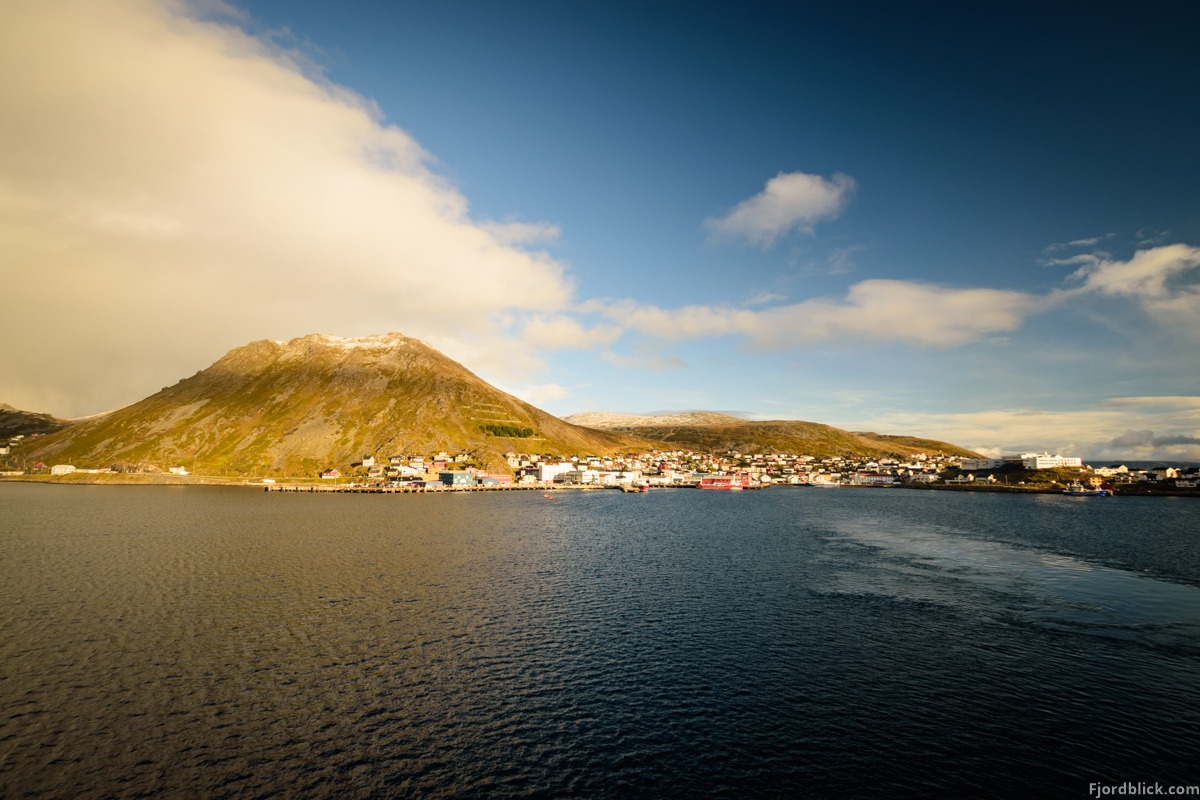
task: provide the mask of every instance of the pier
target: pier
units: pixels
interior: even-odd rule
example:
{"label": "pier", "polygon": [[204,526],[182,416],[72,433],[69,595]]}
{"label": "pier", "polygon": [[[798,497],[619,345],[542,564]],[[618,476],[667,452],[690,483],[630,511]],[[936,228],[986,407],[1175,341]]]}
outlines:
{"label": "pier", "polygon": [[[574,484],[543,485],[537,484],[457,485],[423,486],[349,485],[345,484],[331,485],[309,484],[268,484],[263,487],[266,492],[299,493],[410,494],[442,494],[446,493],[514,491],[557,492],[618,490],[630,493],[646,493],[638,488],[631,488],[623,484],[610,485]],[[668,484],[655,484],[648,487],[651,492],[664,489],[695,489],[696,483],[672,483]],[[750,485],[744,490],[757,490],[765,487],[761,485]]]}
{"label": "pier", "polygon": [[[289,484],[264,485],[264,490],[268,492],[384,494],[407,494],[515,491],[535,491],[550,492],[573,491],[589,491],[616,488],[620,486],[564,485],[509,484],[458,486],[443,485],[431,487],[425,486],[391,486],[377,485],[369,486],[347,485]],[[655,488],[669,488],[664,486]]]}

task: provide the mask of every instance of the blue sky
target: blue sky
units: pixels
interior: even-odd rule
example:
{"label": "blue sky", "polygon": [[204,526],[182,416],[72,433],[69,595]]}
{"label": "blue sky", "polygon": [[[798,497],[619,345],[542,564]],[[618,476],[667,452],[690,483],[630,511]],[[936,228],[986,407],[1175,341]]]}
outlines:
{"label": "blue sky", "polygon": [[103,0],[65,3],[55,14],[20,1],[0,52],[8,73],[31,76],[0,91],[9,122],[0,124],[0,239],[15,256],[3,269],[14,292],[57,300],[18,312],[14,324],[49,328],[36,344],[0,348],[11,404],[76,416],[135,401],[254,338],[398,331],[428,340],[494,383],[554,413],[707,409],[941,438],[986,452],[1044,449],[1095,458],[1200,458],[1200,162],[1194,143],[1200,120],[1196,11],[1184,3],[977,7],[972,4],[431,3],[167,2]]}

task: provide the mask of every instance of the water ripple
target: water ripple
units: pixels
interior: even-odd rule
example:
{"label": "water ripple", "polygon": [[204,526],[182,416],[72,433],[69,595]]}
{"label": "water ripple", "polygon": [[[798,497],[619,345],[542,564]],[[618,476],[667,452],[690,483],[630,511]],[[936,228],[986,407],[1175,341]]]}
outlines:
{"label": "water ripple", "polygon": [[[1193,511],[1179,504],[1140,507],[1134,516],[1087,517],[1087,537],[1054,502],[911,492],[659,492],[632,498],[616,493],[566,494],[547,504],[536,494],[442,498],[276,495],[220,490],[5,486],[0,551],[0,795],[16,797],[216,797],[777,796],[1081,794],[1091,781],[1195,782],[1192,743],[1200,738],[1199,568],[1190,560]],[[1130,547],[1127,528],[1108,523],[1158,514],[1140,549]]]}

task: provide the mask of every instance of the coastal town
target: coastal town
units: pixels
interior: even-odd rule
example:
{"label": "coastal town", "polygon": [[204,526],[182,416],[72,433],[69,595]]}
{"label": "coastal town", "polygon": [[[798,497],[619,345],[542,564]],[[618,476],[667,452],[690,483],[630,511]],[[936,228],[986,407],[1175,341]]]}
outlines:
{"label": "coastal town", "polygon": [[811,486],[1009,487],[1015,490],[1063,481],[1115,491],[1120,486],[1131,488],[1140,485],[1172,489],[1195,490],[1200,480],[1200,468],[1161,466],[1134,469],[1122,464],[1089,467],[1079,458],[1040,453],[1020,453],[993,459],[966,459],[936,454],[914,454],[908,459],[884,458],[876,459],[834,456],[822,458],[797,454],[727,452],[712,454],[677,449],[612,457],[584,456],[561,457],[508,453],[507,460],[513,474],[492,474],[473,465],[470,454],[423,456],[391,456],[383,463],[368,455],[345,475],[334,467],[320,474],[323,481],[350,480],[361,485],[399,487],[421,484],[424,488],[494,486],[623,488],[629,486],[727,488],[730,482],[713,483],[713,476],[731,476],[740,479],[732,485],[749,489],[776,485]]}
{"label": "coastal town", "polygon": [[[369,454],[349,465],[328,467],[316,475],[288,477],[241,476],[240,483],[260,484],[269,488],[298,487],[332,491],[349,490],[436,491],[499,488],[606,488],[647,490],[651,488],[720,488],[759,489],[773,486],[946,488],[1006,491],[1058,491],[1071,485],[1111,493],[1200,493],[1200,468],[1193,466],[1086,465],[1079,457],[1042,453],[1018,453],[995,458],[964,458],[920,452],[904,459],[745,452],[704,453],[681,449],[614,456],[506,453],[509,472],[485,471],[471,453],[404,454],[381,457]],[[98,475],[162,474],[184,480],[211,477],[193,473],[186,464],[82,466],[71,464],[21,463],[16,456],[26,437],[18,436],[0,445],[1,477],[16,478],[41,477],[83,479]]]}

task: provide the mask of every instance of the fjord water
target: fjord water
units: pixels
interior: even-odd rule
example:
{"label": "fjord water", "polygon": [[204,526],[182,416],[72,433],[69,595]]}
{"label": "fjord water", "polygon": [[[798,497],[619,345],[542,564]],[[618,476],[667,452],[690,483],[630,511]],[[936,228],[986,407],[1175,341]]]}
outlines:
{"label": "fjord water", "polygon": [[220,488],[2,485],[0,491],[0,795],[7,797],[775,796],[1086,795],[1090,783],[1200,784],[1200,502],[1170,498],[1090,499],[919,491],[775,488],[760,492],[558,492],[549,501],[538,492],[408,496],[281,494]]}

